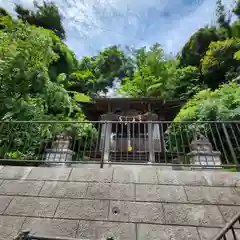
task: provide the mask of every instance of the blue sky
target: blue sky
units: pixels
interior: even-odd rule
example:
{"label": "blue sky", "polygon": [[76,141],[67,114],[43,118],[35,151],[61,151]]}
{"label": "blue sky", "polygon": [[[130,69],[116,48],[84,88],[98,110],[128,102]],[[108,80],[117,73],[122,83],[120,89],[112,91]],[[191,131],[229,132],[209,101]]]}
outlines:
{"label": "blue sky", "polygon": [[[135,47],[149,46],[158,41],[163,47],[166,53],[171,53],[175,54],[179,51],[194,32],[201,27],[214,22],[214,13],[216,0],[52,0],[58,5],[64,20],[64,26],[67,32],[67,44],[76,54],[80,58],[85,55],[93,55],[102,49],[111,45],[129,45]],[[0,6],[5,8],[12,13],[13,6],[13,2],[20,3],[27,7],[32,8],[32,0],[0,0]],[[223,0],[227,7],[232,8],[234,0]]]}

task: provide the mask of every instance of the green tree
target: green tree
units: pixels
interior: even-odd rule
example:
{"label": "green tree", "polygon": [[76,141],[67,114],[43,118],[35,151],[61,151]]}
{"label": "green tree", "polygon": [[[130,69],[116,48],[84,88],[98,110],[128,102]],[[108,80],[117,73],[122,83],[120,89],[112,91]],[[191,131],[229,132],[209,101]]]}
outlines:
{"label": "green tree", "polygon": [[0,7],[0,31],[1,30],[5,29],[5,22],[7,22],[7,20],[3,21],[1,21],[1,19],[7,19],[7,17],[9,21],[13,21],[12,17],[9,12],[8,12],[3,8]]}
{"label": "green tree", "polygon": [[208,89],[201,91],[197,94],[191,99],[186,104],[181,110],[177,116],[176,115],[175,121],[229,121],[240,120],[240,86],[235,83],[227,84],[222,85],[219,89],[212,91]]}
{"label": "green tree", "polygon": [[[238,157],[240,153],[236,141],[240,137],[240,133],[237,125],[232,124],[222,123],[219,121],[231,121],[240,120],[240,86],[235,83],[221,85],[219,89],[212,91],[209,89],[201,91],[188,101],[184,107],[180,111],[174,120],[175,123],[172,124],[166,133],[167,139],[167,146],[170,151],[189,152],[189,146],[191,142],[196,136],[196,134],[201,134],[208,138],[212,144],[215,150],[219,150],[222,154],[223,163],[234,163],[234,159],[231,153],[229,145],[227,141],[226,132]],[[207,121],[216,121],[216,123],[205,122]]]}
{"label": "green tree", "polygon": [[66,36],[65,31],[63,27],[62,20],[58,9],[56,5],[52,2],[46,2],[44,1],[41,5],[36,2],[38,1],[34,1],[34,5],[36,9],[36,11],[34,11],[26,9],[21,5],[16,4],[15,10],[19,19],[23,20],[23,21],[35,26],[40,27],[41,27],[52,30],[60,39],[65,39]]}
{"label": "green tree", "polygon": [[202,83],[201,84],[200,76],[201,76],[198,68],[193,66],[188,66],[184,68],[178,68],[173,78],[169,80],[168,85],[168,90],[171,94],[171,98],[176,99],[188,99],[190,98],[198,92],[202,90],[207,87]]}
{"label": "green tree", "polygon": [[230,23],[231,21],[230,14],[227,13],[224,4],[223,5],[222,0],[217,0],[216,7],[216,20],[219,27],[218,32],[220,36],[221,39],[225,39],[229,37],[231,37],[231,30]]}
{"label": "green tree", "polygon": [[0,16],[2,17],[6,17],[7,16],[11,18],[10,12],[9,14],[4,8],[0,7]]}
{"label": "green tree", "polygon": [[86,91],[97,94],[101,92],[107,92],[109,88],[113,87],[113,83],[116,79],[120,80],[125,77],[131,75],[133,71],[133,66],[130,60],[123,51],[121,51],[116,45],[111,47],[107,48],[102,51],[97,55],[92,57],[85,57],[79,62],[79,66],[77,69],[77,71],[72,74],[67,84],[71,90],[80,91]]}
{"label": "green tree", "polygon": [[232,11],[239,19],[240,17],[240,0],[237,0],[236,3],[236,4]]}
{"label": "green tree", "polygon": [[[52,34],[53,46],[53,50],[58,56],[58,57],[57,61],[52,62],[50,66],[49,67],[49,74],[52,82],[53,81],[63,81],[64,78],[64,82],[69,81],[69,78],[72,73],[78,70],[79,64],[74,53],[68,48],[66,44],[61,41],[56,35]],[[62,78],[58,78],[58,77],[61,73]]]}
{"label": "green tree", "polygon": [[194,66],[199,67],[201,60],[201,59],[205,54],[211,42],[219,41],[219,37],[217,31],[215,27],[206,27],[200,29],[190,37],[189,41],[187,42],[183,48],[179,57],[180,63],[180,65],[184,67],[187,66]]}
{"label": "green tree", "polygon": [[237,19],[231,26],[232,36],[238,38],[240,38],[240,1],[238,0],[236,2],[236,4],[232,11],[237,17]]}
{"label": "green tree", "polygon": [[225,7],[223,3],[222,4],[222,0],[217,0],[216,5],[216,20],[219,26],[225,28],[229,27],[230,21],[229,17],[227,15]]}
{"label": "green tree", "polygon": [[233,23],[232,23],[231,27],[232,37],[239,38],[240,38],[240,20],[238,19]]}
{"label": "green tree", "polygon": [[145,48],[143,48],[133,51],[133,62],[136,69],[134,73],[133,77],[127,77],[122,80],[122,84],[120,88],[119,93],[129,96],[135,97],[146,96],[168,97],[167,88],[167,84],[168,80],[174,76],[176,69],[177,63],[175,59],[168,59],[165,55],[162,49],[159,44],[155,44],[148,50]]}
{"label": "green tree", "polygon": [[[76,92],[68,92],[60,82],[56,81],[51,81],[49,74],[49,68],[59,57],[54,50],[55,44],[52,31],[26,24],[21,21],[12,21],[7,17],[1,17],[0,20],[5,26],[4,31],[0,31],[0,110],[0,119],[6,121],[22,120],[27,121],[42,120],[77,120],[86,121],[85,117],[80,108],[78,102],[86,101],[87,96]],[[93,126],[89,123],[83,124],[77,127],[72,124],[59,125],[53,129],[51,125],[44,126],[36,123],[28,124],[16,124],[10,122],[5,124],[1,130],[0,137],[0,158],[39,159],[39,145],[45,145],[52,141],[55,135],[64,131],[72,132],[77,139],[85,138],[91,129],[94,130]]]}
{"label": "green tree", "polygon": [[[71,104],[68,100],[69,98],[66,90],[56,83],[51,82],[49,77],[48,70],[52,63],[58,60],[59,56],[53,51],[54,45],[51,31],[29,26],[20,22],[13,22],[6,19],[6,25],[8,25],[4,32],[0,32],[1,37],[0,41],[1,55],[1,73],[0,77],[2,83],[0,88],[2,109],[8,110],[4,107],[5,101],[11,101],[22,100],[26,101],[32,97],[37,98],[41,96],[48,96],[51,101],[57,101],[63,110],[64,112],[66,107],[70,112]],[[4,116],[5,112],[3,111],[0,115],[2,117]]]}
{"label": "green tree", "polygon": [[240,61],[234,58],[236,53],[240,48],[240,43],[238,39],[228,39],[224,41],[212,42],[210,45],[208,50],[204,56],[201,61],[201,69],[204,79],[204,83],[209,87],[213,89],[217,88],[221,84],[225,83],[234,79],[239,73]]}
{"label": "green tree", "polygon": [[18,18],[25,22],[38,27],[42,27],[46,29],[52,30],[55,34],[51,34],[54,46],[53,47],[54,52],[58,54],[58,60],[51,63],[49,67],[49,72],[51,81],[57,81],[59,74],[65,73],[65,78],[66,82],[68,79],[68,75],[77,70],[78,62],[75,55],[61,40],[65,39],[65,31],[63,27],[62,20],[58,9],[56,5],[52,2],[43,2],[40,6],[35,0],[34,4],[36,11],[29,10],[24,8],[20,5],[16,5],[15,10],[18,14]]}

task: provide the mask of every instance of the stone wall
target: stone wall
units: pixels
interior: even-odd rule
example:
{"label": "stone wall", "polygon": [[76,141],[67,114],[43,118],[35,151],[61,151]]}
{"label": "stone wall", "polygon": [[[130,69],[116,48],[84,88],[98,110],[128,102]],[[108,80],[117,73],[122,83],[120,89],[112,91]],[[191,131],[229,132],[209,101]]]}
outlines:
{"label": "stone wall", "polygon": [[[161,168],[149,166],[136,167],[113,167],[104,169],[72,168],[53,167],[49,168],[31,167],[6,167],[0,168],[0,239],[11,239],[22,229],[30,229],[34,234],[85,239],[106,239],[110,236],[114,239],[129,240],[137,239],[146,240],[154,239],[169,240],[204,240],[211,239],[240,209],[240,173],[205,171],[162,171]],[[238,235],[240,239],[240,229]]]}

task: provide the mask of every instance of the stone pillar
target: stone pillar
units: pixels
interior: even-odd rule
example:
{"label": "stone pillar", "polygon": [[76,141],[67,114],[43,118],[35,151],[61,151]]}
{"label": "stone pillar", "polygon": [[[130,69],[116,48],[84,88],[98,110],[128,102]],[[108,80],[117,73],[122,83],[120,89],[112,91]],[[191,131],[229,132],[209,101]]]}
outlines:
{"label": "stone pillar", "polygon": [[148,128],[148,142],[149,158],[149,162],[154,163],[155,161],[154,143],[154,125],[154,121],[157,121],[157,115],[152,113],[148,113],[143,116],[142,120],[147,122]]}
{"label": "stone pillar", "polygon": [[99,149],[102,153],[104,149],[102,148],[104,148],[105,140],[106,125],[106,124],[107,123],[101,123],[100,128],[101,128],[100,141]]}
{"label": "stone pillar", "polygon": [[149,147],[148,145],[149,151],[149,162],[154,163],[155,161],[154,145],[153,133],[154,131],[154,124],[151,122],[149,122],[148,125],[148,143]]}
{"label": "stone pillar", "polygon": [[158,123],[154,123],[156,124],[153,124],[153,138],[154,152],[161,152],[162,148],[162,144],[161,139],[159,124]]}
{"label": "stone pillar", "polygon": [[108,162],[109,161],[111,146],[112,125],[111,121],[117,121],[118,119],[116,115],[111,113],[109,113],[101,116],[101,120],[104,121],[102,125],[101,134],[101,149],[103,156],[103,160],[104,162]]}
{"label": "stone pillar", "polygon": [[[51,149],[46,149],[45,154],[45,161],[49,162],[46,164],[60,165],[67,165],[63,162],[67,162],[72,161],[72,158],[75,153],[69,148],[70,144],[71,137],[62,135],[58,135],[52,145]],[[69,165],[71,164],[66,164]]]}
{"label": "stone pillar", "polygon": [[103,142],[104,149],[102,150],[103,152],[103,158],[104,162],[108,162],[109,160],[110,153],[111,141],[112,125],[112,123],[106,123],[103,125],[105,125],[103,129],[104,133],[104,137]]}
{"label": "stone pillar", "polygon": [[202,165],[200,166],[193,167],[191,168],[198,169],[210,169],[221,168],[221,162],[220,155],[221,157],[221,152],[217,151],[213,151],[212,145],[209,141],[208,139],[201,135],[200,138],[193,141],[192,142],[190,146],[191,151],[188,155],[190,159],[190,163],[194,165]]}

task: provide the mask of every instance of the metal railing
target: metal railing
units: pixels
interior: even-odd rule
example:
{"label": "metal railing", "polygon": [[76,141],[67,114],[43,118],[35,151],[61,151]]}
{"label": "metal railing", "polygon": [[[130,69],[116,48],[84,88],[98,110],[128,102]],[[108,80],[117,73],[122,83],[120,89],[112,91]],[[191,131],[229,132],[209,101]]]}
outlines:
{"label": "metal railing", "polygon": [[212,167],[216,168],[221,167],[236,168],[240,167],[240,121],[230,122],[172,122],[168,121],[142,122],[131,122],[127,121],[117,122],[110,121],[82,122],[31,121],[16,121],[14,122],[0,122],[0,164],[25,165],[58,164],[83,164],[87,163],[98,164],[102,167],[110,162],[113,164],[153,164],[167,166],[182,166],[199,168]]}
{"label": "metal railing", "polygon": [[225,240],[229,239],[233,240],[237,240],[239,239],[239,235],[238,237],[235,231],[235,224],[239,223],[240,225],[240,213],[239,213],[237,214],[236,214],[234,218],[228,223],[226,225],[219,233],[220,234],[216,234],[218,235],[216,236],[211,240]]}

